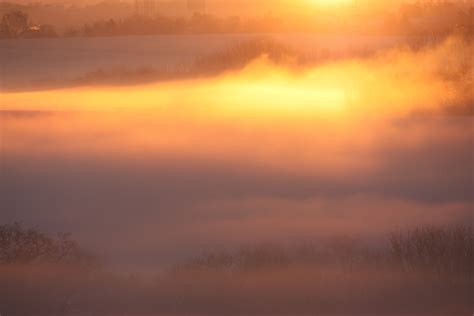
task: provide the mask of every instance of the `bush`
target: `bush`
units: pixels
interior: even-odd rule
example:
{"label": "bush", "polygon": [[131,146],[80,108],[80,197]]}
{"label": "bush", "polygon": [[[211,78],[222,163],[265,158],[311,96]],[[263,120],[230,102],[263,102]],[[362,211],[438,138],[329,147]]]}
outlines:
{"label": "bush", "polygon": [[84,252],[74,240],[72,240],[70,234],[58,234],[55,239],[35,229],[23,227],[21,223],[15,223],[11,225],[0,225],[0,264],[43,264],[47,263],[60,264],[78,264],[88,261],[92,258]]}
{"label": "bush", "polygon": [[432,227],[418,228],[410,231],[393,233],[390,238],[390,248],[392,257],[395,263],[399,264],[403,269],[413,271],[431,271],[443,276],[458,276],[465,277],[472,273],[474,253],[474,231],[472,227],[462,226],[454,226],[456,227],[440,228]]}

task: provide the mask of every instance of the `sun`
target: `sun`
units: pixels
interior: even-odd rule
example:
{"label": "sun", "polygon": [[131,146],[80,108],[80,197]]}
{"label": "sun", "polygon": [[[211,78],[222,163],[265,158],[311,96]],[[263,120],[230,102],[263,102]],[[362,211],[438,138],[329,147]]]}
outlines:
{"label": "sun", "polygon": [[346,5],[354,3],[355,0],[305,0],[310,4],[320,6],[324,6],[328,7],[333,6],[339,6]]}

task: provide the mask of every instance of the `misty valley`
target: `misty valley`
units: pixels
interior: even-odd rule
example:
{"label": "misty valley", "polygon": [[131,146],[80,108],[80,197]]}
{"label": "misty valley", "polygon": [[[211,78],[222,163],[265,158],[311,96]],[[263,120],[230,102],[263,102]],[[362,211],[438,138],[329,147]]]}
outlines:
{"label": "misty valley", "polygon": [[[260,2],[211,0],[202,2],[145,1],[64,4],[20,2],[0,3],[0,178],[0,316],[118,316],[233,315],[237,316],[290,315],[465,316],[474,313],[474,95],[472,1],[431,2],[389,1],[382,7],[378,1],[264,1]],[[182,8],[164,13],[164,8]]]}

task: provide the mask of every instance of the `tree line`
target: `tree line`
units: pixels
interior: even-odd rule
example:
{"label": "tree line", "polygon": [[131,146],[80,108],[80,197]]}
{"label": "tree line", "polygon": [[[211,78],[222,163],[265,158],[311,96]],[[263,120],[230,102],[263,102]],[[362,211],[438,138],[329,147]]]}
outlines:
{"label": "tree line", "polygon": [[349,310],[354,314],[368,315],[419,314],[460,315],[472,312],[472,299],[474,259],[474,229],[469,226],[423,227],[398,231],[367,243],[349,236],[338,236],[328,239],[294,245],[270,244],[253,245],[235,250],[212,251],[192,258],[159,273],[142,276],[112,271],[100,265],[67,234],[52,235],[16,223],[11,225],[0,225],[0,312],[7,315],[141,315],[162,314],[185,315],[192,313],[207,315],[265,315],[278,314],[305,315],[317,313],[328,315],[339,315]]}
{"label": "tree line", "polygon": [[386,13],[381,16],[355,16],[350,19],[343,21],[332,20],[330,16],[306,16],[293,21],[269,15],[258,18],[245,19],[238,16],[220,17],[202,13],[196,13],[188,17],[174,17],[163,15],[148,16],[134,15],[124,18],[99,20],[95,22],[69,28],[60,34],[49,24],[33,25],[27,14],[21,11],[14,11],[6,13],[2,18],[0,26],[0,37],[7,38],[30,38],[63,36],[68,37],[118,36],[133,35],[176,34],[221,33],[260,33],[283,32],[312,32],[349,34],[354,33],[374,33],[384,35],[392,35],[440,37],[455,32],[472,37],[474,30],[474,9],[473,5],[448,3],[407,4],[390,13]]}
{"label": "tree line", "polygon": [[50,38],[57,37],[58,35],[53,26],[48,24],[35,25],[30,22],[29,16],[25,13],[21,11],[12,11],[3,15],[0,25],[0,38]]}
{"label": "tree line", "polygon": [[92,263],[93,259],[76,241],[71,238],[71,234],[67,233],[60,233],[55,236],[51,236],[34,228],[27,228],[20,223],[15,223],[10,225],[0,225],[0,265],[33,265],[37,264],[70,265],[79,265]]}

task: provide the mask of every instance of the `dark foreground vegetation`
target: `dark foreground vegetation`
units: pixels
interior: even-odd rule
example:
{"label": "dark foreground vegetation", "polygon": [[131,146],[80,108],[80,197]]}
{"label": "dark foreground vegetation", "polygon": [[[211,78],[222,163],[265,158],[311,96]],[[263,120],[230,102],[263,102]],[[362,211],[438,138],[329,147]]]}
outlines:
{"label": "dark foreground vegetation", "polygon": [[16,224],[0,226],[0,308],[2,315],[167,315],[171,314],[232,315],[471,315],[473,308],[474,229],[470,226],[426,227],[392,233],[381,240],[372,240],[366,243],[347,237],[342,237],[290,246],[266,245],[244,248],[234,251],[213,252],[197,257],[155,276],[134,277],[110,272],[81,250],[68,236],[53,238],[37,231]]}

